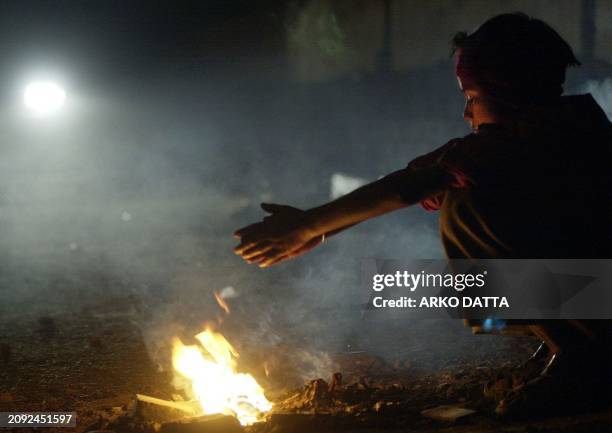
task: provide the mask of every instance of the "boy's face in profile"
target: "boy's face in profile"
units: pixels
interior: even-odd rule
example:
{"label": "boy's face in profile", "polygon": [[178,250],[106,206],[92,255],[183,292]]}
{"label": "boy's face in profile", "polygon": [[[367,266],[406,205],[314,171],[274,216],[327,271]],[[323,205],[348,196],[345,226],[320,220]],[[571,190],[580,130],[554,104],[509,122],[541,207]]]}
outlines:
{"label": "boy's face in profile", "polygon": [[477,84],[468,80],[462,80],[458,77],[458,84],[465,98],[465,105],[463,113],[463,118],[470,126],[473,131],[477,131],[478,127],[482,124],[501,123],[501,119],[495,113],[490,99],[488,99]]}

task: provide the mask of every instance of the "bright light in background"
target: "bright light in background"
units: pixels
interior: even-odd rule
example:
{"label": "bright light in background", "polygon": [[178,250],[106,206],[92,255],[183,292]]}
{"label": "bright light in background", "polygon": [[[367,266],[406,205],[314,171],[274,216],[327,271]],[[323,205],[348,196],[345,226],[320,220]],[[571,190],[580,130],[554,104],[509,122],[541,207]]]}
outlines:
{"label": "bright light in background", "polygon": [[34,114],[38,116],[44,116],[52,114],[61,108],[65,101],[66,97],[65,92],[61,87],[54,83],[50,82],[33,82],[26,86],[24,93],[24,102],[27,108]]}

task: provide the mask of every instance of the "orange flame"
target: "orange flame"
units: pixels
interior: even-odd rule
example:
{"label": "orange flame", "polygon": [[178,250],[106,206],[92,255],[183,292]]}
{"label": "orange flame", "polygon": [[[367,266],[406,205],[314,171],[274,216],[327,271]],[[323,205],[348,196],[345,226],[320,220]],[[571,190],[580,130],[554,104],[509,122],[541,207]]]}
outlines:
{"label": "orange flame", "polygon": [[262,419],[264,414],[272,408],[272,404],[266,399],[263,389],[250,374],[236,372],[238,353],[222,334],[213,331],[208,328],[196,336],[202,347],[195,345],[185,346],[178,337],[174,339],[173,352],[173,365],[175,370],[183,376],[191,380],[191,390],[199,402],[204,414],[223,414],[235,416],[242,425],[250,425]]}
{"label": "orange flame", "polygon": [[229,306],[221,296],[219,292],[214,292],[214,296],[219,306],[224,310],[226,314],[230,314],[230,310]]}

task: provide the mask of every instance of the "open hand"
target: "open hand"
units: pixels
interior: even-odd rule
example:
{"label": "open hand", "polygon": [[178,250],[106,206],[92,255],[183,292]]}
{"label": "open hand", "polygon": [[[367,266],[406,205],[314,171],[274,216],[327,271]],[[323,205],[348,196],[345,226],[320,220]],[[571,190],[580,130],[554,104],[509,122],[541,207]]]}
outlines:
{"label": "open hand", "polygon": [[297,257],[311,250],[322,242],[323,236],[313,234],[310,227],[310,222],[305,211],[291,206],[263,203],[260,207],[270,214],[260,222],[247,226],[236,231],[233,235],[240,239],[241,243],[233,250],[249,263],[255,263],[261,267],[267,267],[285,260]]}

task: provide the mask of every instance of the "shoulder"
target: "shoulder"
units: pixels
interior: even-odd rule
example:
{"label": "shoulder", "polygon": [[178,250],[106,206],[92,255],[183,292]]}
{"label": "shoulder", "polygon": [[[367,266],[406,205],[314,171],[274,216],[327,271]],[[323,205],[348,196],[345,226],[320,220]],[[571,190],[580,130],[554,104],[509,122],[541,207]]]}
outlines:
{"label": "shoulder", "polygon": [[439,163],[444,157],[447,152],[451,149],[459,144],[463,138],[456,138],[449,141],[448,142],[432,151],[419,156],[409,162],[407,168],[414,169],[424,168]]}
{"label": "shoulder", "polygon": [[496,147],[495,143],[506,141],[509,139],[507,132],[500,129],[493,125],[487,125],[486,129],[484,128],[477,133],[471,133],[462,137],[453,138],[443,145],[432,151],[416,158],[408,164],[408,168],[413,168],[418,169],[436,164],[447,163],[453,160],[461,160],[467,158],[476,158],[483,155],[483,152],[488,151]]}

